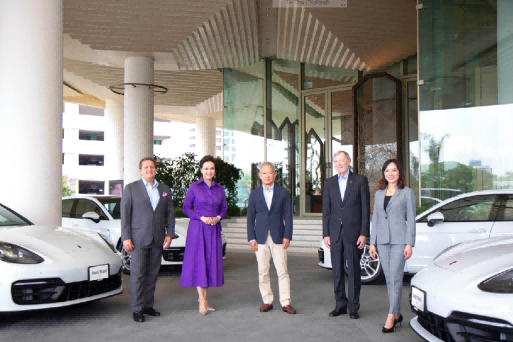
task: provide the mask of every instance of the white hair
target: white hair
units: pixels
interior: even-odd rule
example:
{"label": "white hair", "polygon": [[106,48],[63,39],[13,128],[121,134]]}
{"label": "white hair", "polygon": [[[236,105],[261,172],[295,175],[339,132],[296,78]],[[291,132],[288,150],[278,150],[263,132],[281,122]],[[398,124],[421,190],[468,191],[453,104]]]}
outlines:
{"label": "white hair", "polygon": [[261,172],[262,168],[265,166],[269,166],[271,167],[273,172],[277,172],[275,171],[275,167],[273,163],[269,162],[264,162],[260,165],[259,172]]}
{"label": "white hair", "polygon": [[344,154],[349,162],[351,162],[351,159],[348,153],[344,151],[340,150],[342,151],[338,151],[334,154],[333,158],[334,158],[341,154]]}

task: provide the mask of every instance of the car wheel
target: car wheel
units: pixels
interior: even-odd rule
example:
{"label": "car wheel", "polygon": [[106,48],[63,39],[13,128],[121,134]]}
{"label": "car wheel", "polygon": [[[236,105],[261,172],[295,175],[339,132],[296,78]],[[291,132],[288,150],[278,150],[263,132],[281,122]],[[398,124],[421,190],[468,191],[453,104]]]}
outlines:
{"label": "car wheel", "polygon": [[130,274],[130,265],[131,257],[130,253],[125,250],[122,244],[121,245],[119,251],[120,251],[123,264],[123,273],[126,274]]}
{"label": "car wheel", "polygon": [[[375,260],[370,256],[369,251],[370,245],[367,244],[364,248],[360,261],[361,279],[362,284],[376,284],[382,282],[384,278],[382,267],[378,252]],[[344,264],[346,275],[348,271],[348,265],[346,260]]]}

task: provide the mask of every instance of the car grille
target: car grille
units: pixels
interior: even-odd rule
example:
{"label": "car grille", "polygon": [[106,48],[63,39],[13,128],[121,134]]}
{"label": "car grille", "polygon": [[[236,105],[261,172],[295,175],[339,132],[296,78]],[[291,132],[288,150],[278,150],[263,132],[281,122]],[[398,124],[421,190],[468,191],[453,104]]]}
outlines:
{"label": "car grille", "polygon": [[320,262],[323,263],[324,263],[324,250],[321,248],[319,248],[318,251],[318,257]]}
{"label": "car grille", "polygon": [[505,321],[499,320],[494,318],[474,315],[458,312],[453,312],[447,319],[437,315],[428,311],[423,313],[416,310],[412,305],[412,310],[418,317],[418,321],[421,326],[434,336],[446,342],[458,342],[462,341],[471,342],[488,342],[513,341],[513,328],[507,328],[512,325]]}
{"label": "car grille", "polygon": [[185,247],[180,247],[182,248],[170,248],[163,250],[163,257],[165,261],[172,262],[183,262]]}
{"label": "car grille", "polygon": [[109,292],[114,290],[120,287],[122,283],[120,270],[118,274],[110,276],[109,278],[98,281],[85,281],[70,283],[66,283],[59,278],[33,279],[17,281],[11,285],[11,293],[13,302],[19,305],[27,305],[53,303],[70,301],[93,296]]}

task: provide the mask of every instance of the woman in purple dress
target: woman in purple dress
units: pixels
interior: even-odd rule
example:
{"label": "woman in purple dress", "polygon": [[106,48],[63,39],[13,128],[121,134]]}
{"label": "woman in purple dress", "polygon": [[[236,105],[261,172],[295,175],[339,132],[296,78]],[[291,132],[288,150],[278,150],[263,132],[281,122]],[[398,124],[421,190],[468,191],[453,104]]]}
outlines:
{"label": "woman in purple dress", "polygon": [[189,187],[183,203],[183,211],[190,219],[187,233],[186,244],[180,282],[180,286],[197,286],[199,297],[199,312],[204,315],[214,310],[208,303],[208,296],[207,291],[209,287],[221,287],[224,283],[222,245],[220,220],[226,217],[227,210],[226,197],[224,188],[213,180],[215,172],[215,159],[208,154],[200,160],[200,169],[203,176]]}

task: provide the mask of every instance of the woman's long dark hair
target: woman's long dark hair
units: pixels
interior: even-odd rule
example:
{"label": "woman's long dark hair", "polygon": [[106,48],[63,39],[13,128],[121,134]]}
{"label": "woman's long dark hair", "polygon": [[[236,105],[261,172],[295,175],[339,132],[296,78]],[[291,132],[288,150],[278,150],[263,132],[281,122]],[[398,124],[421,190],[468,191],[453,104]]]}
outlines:
{"label": "woman's long dark hair", "polygon": [[385,177],[384,173],[387,167],[392,163],[396,165],[399,172],[399,178],[397,184],[398,189],[403,189],[405,185],[405,179],[404,170],[402,165],[397,159],[393,158],[388,160],[383,164],[382,171],[382,176],[378,183],[379,185],[380,190],[383,190],[387,188],[388,182]]}

